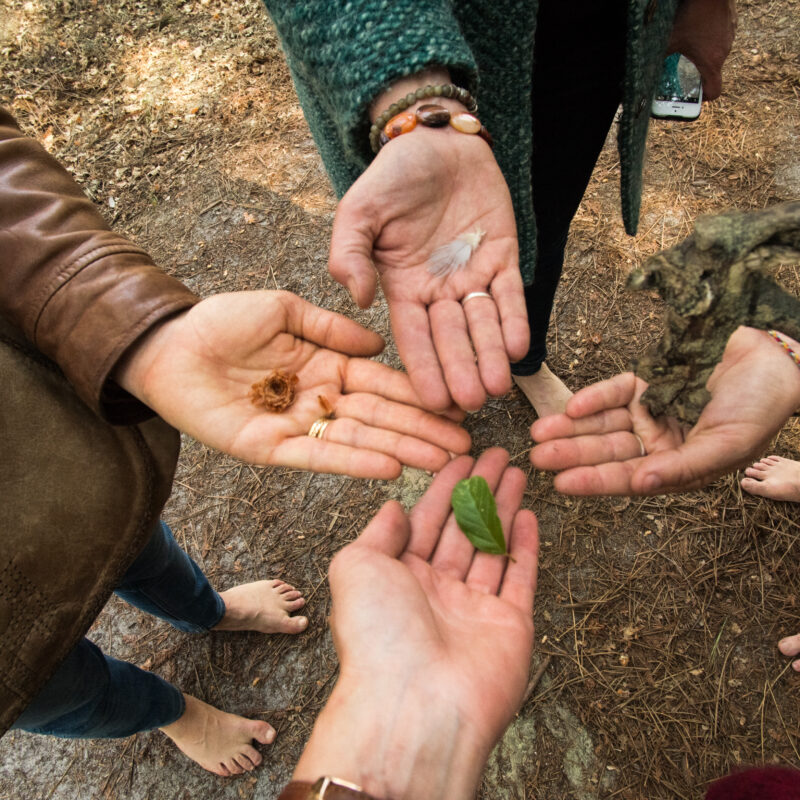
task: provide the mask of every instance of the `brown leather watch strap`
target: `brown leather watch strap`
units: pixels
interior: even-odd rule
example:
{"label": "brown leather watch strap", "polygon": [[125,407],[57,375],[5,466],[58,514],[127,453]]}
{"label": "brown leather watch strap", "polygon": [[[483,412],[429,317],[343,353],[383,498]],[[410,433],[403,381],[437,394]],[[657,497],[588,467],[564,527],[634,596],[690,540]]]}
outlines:
{"label": "brown leather watch strap", "polygon": [[352,784],[329,777],[322,777],[315,783],[299,781],[292,781],[287,785],[279,796],[278,800],[379,800],[357,788]]}

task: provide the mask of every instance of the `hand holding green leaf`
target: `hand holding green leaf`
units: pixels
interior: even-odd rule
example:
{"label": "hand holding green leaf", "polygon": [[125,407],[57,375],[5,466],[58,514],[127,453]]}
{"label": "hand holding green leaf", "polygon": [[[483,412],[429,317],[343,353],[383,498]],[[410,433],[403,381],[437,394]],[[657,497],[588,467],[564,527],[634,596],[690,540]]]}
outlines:
{"label": "hand holding green leaf", "polygon": [[478,550],[491,554],[506,555],[511,558],[507,548],[501,521],[498,516],[495,500],[487,481],[482,477],[476,475],[458,482],[452,491],[451,503],[457,523],[469,540]]}

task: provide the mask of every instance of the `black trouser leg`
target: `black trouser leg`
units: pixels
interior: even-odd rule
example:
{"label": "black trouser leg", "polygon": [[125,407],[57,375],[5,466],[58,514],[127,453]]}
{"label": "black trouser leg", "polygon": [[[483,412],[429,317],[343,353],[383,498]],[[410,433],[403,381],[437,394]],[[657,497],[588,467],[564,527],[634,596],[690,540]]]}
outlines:
{"label": "black trouser leg", "polygon": [[512,373],[519,375],[529,375],[537,372],[546,356],[546,338],[555,292],[560,278],[569,227],[582,198],[621,99],[624,67],[624,44],[626,4],[623,0],[540,0],[536,34],[532,83],[533,129],[532,171],[533,201],[537,232],[537,256],[534,281],[525,291],[531,335],[530,350],[523,360],[512,365]]}

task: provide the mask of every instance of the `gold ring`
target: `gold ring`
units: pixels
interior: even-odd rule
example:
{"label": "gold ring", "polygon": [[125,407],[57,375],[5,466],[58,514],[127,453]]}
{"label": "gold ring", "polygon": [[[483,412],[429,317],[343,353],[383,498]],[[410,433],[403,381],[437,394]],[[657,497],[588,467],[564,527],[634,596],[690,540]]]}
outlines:
{"label": "gold ring", "polygon": [[317,438],[322,439],[325,431],[331,420],[331,418],[323,417],[316,420],[311,426],[307,435],[313,438]]}
{"label": "gold ring", "polygon": [[645,457],[647,454],[647,452],[643,441],[639,435],[635,433],[631,434],[636,438],[639,444],[640,448],[640,457]]}
{"label": "gold ring", "polygon": [[491,294],[485,291],[477,291],[467,294],[461,301],[462,306],[469,300],[478,297],[484,297],[492,299]]}

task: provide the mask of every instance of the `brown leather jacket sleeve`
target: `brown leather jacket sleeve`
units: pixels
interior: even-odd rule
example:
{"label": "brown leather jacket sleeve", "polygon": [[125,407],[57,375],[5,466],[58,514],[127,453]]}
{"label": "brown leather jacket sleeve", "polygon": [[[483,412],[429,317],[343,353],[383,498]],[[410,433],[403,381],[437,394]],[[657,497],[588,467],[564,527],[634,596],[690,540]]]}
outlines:
{"label": "brown leather jacket sleeve", "polygon": [[159,322],[199,301],[189,289],[156,267],[145,251],[111,230],[68,173],[34,140],[23,135],[12,116],[0,107],[0,313],[23,332],[37,348],[58,364],[83,400],[110,422],[132,424],[153,415],[152,411],[108,379],[111,372],[131,343]]}

